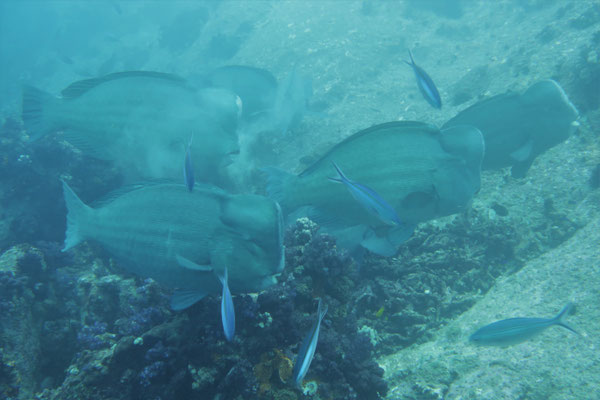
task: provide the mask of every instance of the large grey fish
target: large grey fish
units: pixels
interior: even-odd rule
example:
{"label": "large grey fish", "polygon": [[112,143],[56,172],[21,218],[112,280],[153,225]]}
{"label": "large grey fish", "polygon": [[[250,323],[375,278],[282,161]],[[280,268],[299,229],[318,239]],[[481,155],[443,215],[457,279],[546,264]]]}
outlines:
{"label": "large grey fish", "polygon": [[532,85],[522,94],[511,92],[495,96],[475,104],[464,110],[444,124],[443,128],[465,124],[475,126],[481,131],[485,139],[486,151],[482,166],[484,170],[512,166],[512,176],[517,177],[524,177],[536,157],[552,147],[566,140],[577,127],[578,112],[557,82],[551,80],[543,80]]}
{"label": "large grey fish", "polygon": [[178,178],[182,146],[186,144],[191,133],[195,135],[193,147],[194,163],[199,179],[212,181],[215,170],[227,163],[229,156],[239,152],[236,130],[238,118],[241,112],[241,101],[237,95],[225,89],[211,88],[196,91],[181,78],[169,74],[136,71],[116,73],[73,83],[62,91],[62,97],[58,98],[31,87],[24,87],[22,117],[27,131],[31,137],[36,138],[53,131],[62,130],[68,141],[86,153],[102,159],[113,160],[136,178]]}
{"label": "large grey fish", "polygon": [[[266,169],[269,174],[268,193],[280,203],[285,213],[306,213],[324,228],[339,232],[338,238],[345,237],[350,246],[359,244],[375,253],[388,256],[395,254],[398,245],[409,237],[415,224],[464,210],[480,186],[480,167],[484,149],[482,134],[474,127],[460,126],[442,130],[427,124],[409,121],[380,124],[356,133],[334,147],[319,160],[299,175],[291,175],[276,169]],[[344,185],[333,185],[328,178],[337,175],[332,162],[344,166],[344,172],[354,180],[374,191],[395,210],[403,226],[390,226],[374,215],[348,194]]]}
{"label": "large grey fish", "polygon": [[576,334],[579,334],[562,320],[571,310],[574,304],[569,303],[553,318],[512,318],[494,322],[479,329],[469,337],[469,341],[482,345],[501,346],[507,346],[517,344],[525,341],[537,335],[550,326],[557,325],[567,329]]}
{"label": "large grey fish", "polygon": [[271,132],[284,133],[296,127],[300,122],[303,116],[308,110],[308,103],[312,94],[312,81],[301,75],[295,68],[279,83],[270,72],[263,69],[248,66],[232,65],[218,68],[206,74],[204,78],[205,84],[215,87],[225,88],[231,90],[241,98],[243,105],[242,119],[244,124],[243,129],[244,133],[251,135],[261,132]]}
{"label": "large grey fish", "polygon": [[280,132],[284,134],[298,126],[302,119],[309,109],[309,101],[313,94],[312,87],[312,81],[298,72],[297,67],[294,67],[290,73],[278,84],[274,107],[270,117],[275,131]]}
{"label": "large grey fish", "polygon": [[196,190],[190,193],[184,184],[151,184],[138,187],[126,192],[114,194],[113,199],[92,208],[82,203],[67,184],[63,183],[65,201],[68,209],[66,238],[63,252],[86,240],[92,240],[99,243],[120,262],[124,269],[144,277],[149,277],[164,285],[178,290],[173,298],[172,305],[174,309],[181,309],[191,305],[209,293],[216,294],[221,292],[222,285],[217,276],[222,275],[227,267],[229,286],[233,292],[244,292],[260,290],[274,283],[274,275],[283,270],[284,256],[282,233],[282,216],[278,204],[267,198],[256,195],[231,195],[215,187],[204,185],[196,185]]}
{"label": "large grey fish", "polygon": [[221,66],[211,71],[204,76],[204,83],[209,86],[229,89],[240,97],[243,105],[242,119],[250,121],[273,109],[277,91],[277,80],[269,71],[254,67],[237,65]]}

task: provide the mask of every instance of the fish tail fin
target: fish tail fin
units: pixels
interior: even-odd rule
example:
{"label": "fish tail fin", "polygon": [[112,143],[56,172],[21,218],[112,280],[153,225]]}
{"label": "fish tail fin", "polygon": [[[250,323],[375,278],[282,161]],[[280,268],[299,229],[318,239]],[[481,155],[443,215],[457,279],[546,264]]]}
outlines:
{"label": "fish tail fin", "polygon": [[217,277],[223,286],[227,286],[228,284],[228,275],[227,268],[225,268],[222,273],[215,273]]}
{"label": "fish tail fin", "polygon": [[82,232],[82,227],[93,209],[82,202],[66,182],[62,181],[64,197],[67,209],[67,225],[64,246],[62,250],[64,252],[75,246],[86,238]]}
{"label": "fish tail fin", "polygon": [[341,170],[338,166],[333,160],[332,163],[338,174],[338,177],[336,178],[328,178],[329,180],[340,183],[344,183],[344,181],[349,181],[348,179]]}
{"label": "fish tail fin", "polygon": [[22,113],[22,118],[25,129],[32,140],[36,140],[51,132],[56,129],[55,124],[52,120],[51,116],[48,111],[49,107],[58,102],[58,99],[50,94],[31,86],[23,86]]}
{"label": "fish tail fin", "polygon": [[412,53],[410,49],[408,49],[409,57],[410,57],[410,61],[404,61],[407,65],[411,66],[415,65],[414,59]]}
{"label": "fish tail fin", "polygon": [[323,300],[319,299],[318,308],[318,318],[320,322],[324,317],[326,314],[328,310],[328,305],[322,306],[322,301]]}
{"label": "fish tail fin", "polygon": [[284,212],[289,212],[291,190],[294,186],[297,179],[297,176],[286,172],[280,169],[272,167],[261,168],[267,175],[267,193],[270,198],[279,203],[284,210]]}
{"label": "fish tail fin", "polygon": [[554,324],[561,326],[578,335],[580,334],[565,322],[564,323],[563,318],[567,316],[573,308],[574,307],[573,303],[569,303],[553,318]]}

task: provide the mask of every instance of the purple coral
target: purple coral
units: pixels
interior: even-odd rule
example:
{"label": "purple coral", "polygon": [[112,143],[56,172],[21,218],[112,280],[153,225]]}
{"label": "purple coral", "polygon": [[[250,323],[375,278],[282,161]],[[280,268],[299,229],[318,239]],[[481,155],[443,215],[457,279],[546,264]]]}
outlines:
{"label": "purple coral", "polygon": [[132,308],[130,317],[118,319],[115,324],[119,334],[126,336],[130,335],[137,336],[148,330],[150,328],[161,323],[165,320],[167,314],[163,310],[153,306],[145,307],[139,310]]}
{"label": "purple coral", "polygon": [[85,325],[80,331],[77,335],[77,339],[79,344],[83,349],[96,350],[107,347],[110,344],[99,335],[106,333],[107,328],[107,324],[99,321],[95,321],[92,325]]}
{"label": "purple coral", "polygon": [[164,360],[168,359],[171,354],[171,350],[164,346],[162,341],[159,340],[155,345],[148,350],[145,355],[145,359],[149,361]]}
{"label": "purple coral", "polygon": [[151,385],[153,381],[155,382],[159,378],[166,376],[166,363],[163,361],[156,361],[151,364],[147,366],[143,369],[139,375],[139,381],[142,386],[147,387]]}

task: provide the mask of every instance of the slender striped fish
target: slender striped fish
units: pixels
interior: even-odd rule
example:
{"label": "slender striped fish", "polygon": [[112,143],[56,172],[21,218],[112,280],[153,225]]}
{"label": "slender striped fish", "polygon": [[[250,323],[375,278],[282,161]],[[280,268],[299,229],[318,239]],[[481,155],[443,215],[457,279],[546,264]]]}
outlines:
{"label": "slender striped fish", "polygon": [[318,308],[318,316],[311,329],[303,341],[294,366],[292,376],[297,387],[300,387],[304,378],[307,373],[315,353],[322,319],[327,312],[327,305],[323,309],[321,299],[319,299]]}
{"label": "slender striped fish", "polygon": [[225,336],[228,341],[232,341],[234,337],[235,331],[235,314],[232,297],[230,290],[228,286],[228,280],[227,269],[225,268],[223,276],[217,275],[223,286],[221,305],[221,314],[223,327]]}
{"label": "slender striped fish", "polygon": [[442,109],[442,103],[441,98],[436,86],[431,78],[422,68],[415,64],[411,51],[409,50],[410,61],[404,61],[407,65],[411,66],[414,72],[417,83],[420,91],[423,96],[431,106],[438,109]]}
{"label": "slender striped fish", "polygon": [[189,192],[192,192],[195,182],[195,180],[193,168],[191,154],[191,149],[193,138],[193,134],[190,138],[188,145],[186,149],[184,165],[183,173],[184,175],[184,180]]}
{"label": "slender striped fish", "polygon": [[492,346],[508,346],[520,343],[532,338],[551,326],[556,325],[563,327],[576,334],[579,334],[562,319],[572,310],[573,303],[569,303],[553,318],[512,318],[494,322],[479,329],[470,336],[469,340],[477,344]]}
{"label": "slender striped fish", "polygon": [[347,178],[335,162],[332,163],[338,174],[339,178],[328,178],[332,181],[344,184],[356,201],[370,213],[380,219],[385,225],[401,225],[402,223],[394,208],[387,202],[376,192],[367,186],[351,180]]}

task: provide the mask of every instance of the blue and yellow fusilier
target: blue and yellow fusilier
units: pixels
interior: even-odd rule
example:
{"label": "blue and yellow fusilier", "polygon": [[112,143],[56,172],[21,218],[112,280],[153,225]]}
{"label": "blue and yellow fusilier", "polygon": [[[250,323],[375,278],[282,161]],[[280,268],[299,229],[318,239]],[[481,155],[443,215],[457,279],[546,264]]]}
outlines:
{"label": "blue and yellow fusilier", "polygon": [[402,223],[393,207],[371,188],[349,179],[345,175],[335,162],[331,161],[338,174],[338,178],[328,178],[332,181],[344,184],[354,199],[360,204],[369,212],[385,224],[393,226],[394,225],[401,225]]}
{"label": "blue and yellow fusilier", "polygon": [[[177,254],[176,259],[179,265],[191,270],[207,272],[214,272],[222,285],[221,314],[224,333],[225,336],[228,341],[232,341],[235,334],[235,312],[231,292],[229,288],[227,268],[221,273],[208,266],[201,266],[182,256],[178,255]],[[187,292],[191,299],[195,297],[193,292]]]}
{"label": "blue and yellow fusilier", "polygon": [[223,326],[225,336],[228,341],[232,341],[234,337],[235,331],[235,314],[232,296],[228,284],[228,279],[227,268],[225,268],[223,275],[219,275],[218,277],[222,284],[223,288],[222,292],[221,307],[222,324]]}
{"label": "blue and yellow fusilier", "polygon": [[186,149],[185,156],[183,172],[184,176],[184,181],[189,191],[192,192],[194,187],[195,181],[193,166],[191,154],[191,149],[193,138],[193,134],[190,138],[188,145]]}
{"label": "blue and yellow fusilier", "polygon": [[308,371],[316,350],[320,328],[322,320],[327,312],[328,308],[326,305],[323,309],[321,299],[319,299],[317,317],[311,329],[304,339],[301,346],[293,368],[292,375],[293,380],[296,386],[300,387],[304,378]]}
{"label": "blue and yellow fusilier", "polygon": [[523,342],[537,335],[547,328],[554,325],[561,326],[576,334],[579,334],[562,319],[572,310],[573,303],[569,303],[553,318],[512,318],[494,322],[479,329],[470,336],[469,340],[474,343],[481,345],[502,346],[509,346]]}
{"label": "blue and yellow fusilier", "polygon": [[410,61],[403,61],[412,68],[420,91],[423,96],[431,106],[438,109],[442,109],[442,103],[441,98],[436,86],[430,76],[420,67],[415,63],[411,51],[409,50]]}

